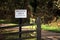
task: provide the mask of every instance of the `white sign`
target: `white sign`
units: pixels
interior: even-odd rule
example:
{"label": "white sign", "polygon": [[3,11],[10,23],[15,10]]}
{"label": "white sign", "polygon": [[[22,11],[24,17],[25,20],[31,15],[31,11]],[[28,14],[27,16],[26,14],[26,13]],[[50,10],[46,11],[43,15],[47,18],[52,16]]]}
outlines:
{"label": "white sign", "polygon": [[27,10],[25,9],[19,9],[21,10],[17,9],[19,10],[15,10],[15,18],[27,18]]}

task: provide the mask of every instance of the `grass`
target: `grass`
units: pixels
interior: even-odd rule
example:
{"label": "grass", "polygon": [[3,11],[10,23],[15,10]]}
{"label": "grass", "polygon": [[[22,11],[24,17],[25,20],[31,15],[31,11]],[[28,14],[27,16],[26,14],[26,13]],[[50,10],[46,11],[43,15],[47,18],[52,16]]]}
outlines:
{"label": "grass", "polygon": [[34,39],[24,39],[27,40],[36,40],[36,38],[32,38]]}
{"label": "grass", "polygon": [[46,30],[54,32],[59,32],[60,34],[60,27],[56,26],[51,26],[47,24],[48,25],[41,25],[42,30]]}
{"label": "grass", "polygon": [[0,23],[6,23],[6,21],[4,20],[0,20]]}
{"label": "grass", "polygon": [[[2,19],[0,19],[0,24],[10,24],[8,23],[12,24],[10,23],[16,24],[19,22],[10,22],[6,20]],[[13,20],[12,19],[12,21],[13,21]]]}

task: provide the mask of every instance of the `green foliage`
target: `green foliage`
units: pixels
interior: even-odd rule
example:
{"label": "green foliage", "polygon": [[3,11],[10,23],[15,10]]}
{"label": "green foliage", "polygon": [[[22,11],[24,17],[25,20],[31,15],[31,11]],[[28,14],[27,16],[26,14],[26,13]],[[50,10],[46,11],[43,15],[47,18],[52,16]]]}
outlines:
{"label": "green foliage", "polygon": [[0,12],[1,16],[0,14],[0,19],[5,19],[10,21],[11,23],[12,19],[14,21],[18,19],[15,19],[14,14],[15,16],[15,11],[14,13],[15,9],[20,9],[24,8],[28,10],[29,11],[28,18],[29,19],[31,15],[30,16],[31,13],[35,15],[36,16],[42,16],[40,17],[45,16],[51,16],[52,14],[52,17],[56,14],[52,12],[55,11],[56,8],[56,10],[59,9],[60,2],[59,4],[60,1],[58,0],[59,1],[49,0],[41,0],[43,1],[39,0],[36,0],[36,11],[35,9],[36,12],[37,13],[33,13],[33,12],[35,8],[35,4],[34,6],[35,2],[35,0],[0,0]]}

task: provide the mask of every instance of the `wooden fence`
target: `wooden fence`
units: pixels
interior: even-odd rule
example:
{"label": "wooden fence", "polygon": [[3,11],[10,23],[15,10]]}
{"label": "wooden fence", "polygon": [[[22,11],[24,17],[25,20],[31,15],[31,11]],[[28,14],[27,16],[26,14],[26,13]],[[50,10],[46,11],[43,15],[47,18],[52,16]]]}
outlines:
{"label": "wooden fence", "polygon": [[[37,30],[28,30],[19,32],[9,33],[0,34],[0,35],[7,36],[19,34],[22,33],[20,34],[27,33],[31,33],[36,32],[38,34],[36,36],[24,37],[19,38],[15,39],[8,39],[11,40],[22,40],[26,39],[37,38],[36,40],[40,40],[41,38],[41,28],[40,23],[41,25],[40,20],[40,18],[38,17],[36,21],[37,28],[35,29]],[[0,27],[0,29],[6,29],[10,28],[19,27],[18,25],[14,26],[10,26]],[[31,26],[35,24],[30,24],[28,25],[26,24],[21,26],[29,26],[30,25]],[[4,40],[3,38],[2,40]]]}

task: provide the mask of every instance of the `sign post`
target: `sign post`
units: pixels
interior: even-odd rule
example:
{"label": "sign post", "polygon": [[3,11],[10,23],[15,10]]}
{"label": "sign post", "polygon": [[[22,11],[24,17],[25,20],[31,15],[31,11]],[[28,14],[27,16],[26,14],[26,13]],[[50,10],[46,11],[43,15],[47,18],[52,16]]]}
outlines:
{"label": "sign post", "polygon": [[25,9],[19,9],[21,10],[18,9],[16,10],[15,11],[15,18],[19,18],[19,40],[23,40],[21,38],[21,32],[22,30],[21,31],[22,27],[22,20],[23,18],[27,18],[27,10]]}
{"label": "sign post", "polygon": [[19,40],[23,40],[21,38],[21,33],[22,29],[21,31],[22,27],[22,18],[20,18],[19,21]]}

